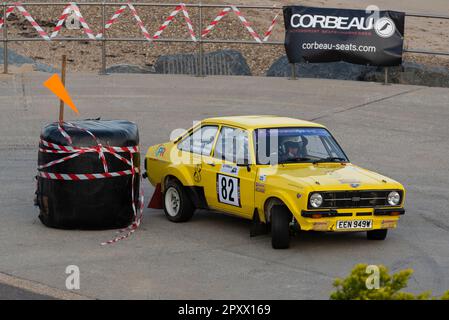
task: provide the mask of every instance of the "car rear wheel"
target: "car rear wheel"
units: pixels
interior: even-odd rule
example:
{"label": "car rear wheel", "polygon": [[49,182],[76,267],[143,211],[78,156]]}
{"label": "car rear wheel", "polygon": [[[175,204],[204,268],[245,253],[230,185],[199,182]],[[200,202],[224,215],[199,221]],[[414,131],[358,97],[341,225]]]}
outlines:
{"label": "car rear wheel", "polygon": [[173,222],[185,222],[191,219],[195,210],[194,206],[185,189],[180,183],[174,180],[170,180],[165,186],[164,197],[164,202],[163,200],[165,214],[168,219]]}
{"label": "car rear wheel", "polygon": [[290,228],[291,214],[287,207],[278,205],[272,207],[271,212],[271,223],[272,245],[273,249],[285,249],[289,248],[290,244]]}
{"label": "car rear wheel", "polygon": [[385,240],[388,232],[388,229],[382,229],[378,230],[375,230],[367,231],[367,239],[370,240]]}

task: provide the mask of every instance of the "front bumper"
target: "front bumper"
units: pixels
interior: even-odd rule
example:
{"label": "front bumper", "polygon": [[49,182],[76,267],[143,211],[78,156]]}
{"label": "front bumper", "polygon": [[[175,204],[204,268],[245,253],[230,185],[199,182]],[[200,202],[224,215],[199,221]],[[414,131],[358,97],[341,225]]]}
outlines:
{"label": "front bumper", "polygon": [[300,215],[305,218],[314,218],[318,218],[318,216],[325,217],[352,217],[356,216],[357,217],[362,216],[366,217],[367,216],[399,216],[405,214],[405,209],[401,208],[384,208],[380,209],[370,209],[369,211],[357,209],[345,210],[331,209],[327,210],[303,210]]}
{"label": "front bumper", "polygon": [[[355,209],[317,210],[302,210],[300,219],[297,219],[299,224],[300,224],[301,230],[310,231],[350,232],[359,231],[365,231],[383,229],[396,228],[400,216],[405,214],[405,210],[401,208],[362,209],[356,207]],[[337,221],[355,221],[358,220],[372,220],[372,228],[368,229],[353,229],[347,230],[337,229]]]}

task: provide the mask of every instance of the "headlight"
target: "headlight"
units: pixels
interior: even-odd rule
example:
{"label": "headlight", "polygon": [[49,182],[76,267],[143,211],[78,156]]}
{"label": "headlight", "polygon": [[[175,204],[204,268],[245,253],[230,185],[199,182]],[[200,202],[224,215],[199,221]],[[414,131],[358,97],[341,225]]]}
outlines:
{"label": "headlight", "polygon": [[400,204],[401,200],[401,197],[399,193],[395,191],[393,191],[389,193],[387,199],[388,204],[392,206],[396,206]]}
{"label": "headlight", "polygon": [[323,203],[323,199],[322,195],[318,193],[315,193],[311,195],[310,200],[310,205],[315,208],[319,208],[322,204]]}

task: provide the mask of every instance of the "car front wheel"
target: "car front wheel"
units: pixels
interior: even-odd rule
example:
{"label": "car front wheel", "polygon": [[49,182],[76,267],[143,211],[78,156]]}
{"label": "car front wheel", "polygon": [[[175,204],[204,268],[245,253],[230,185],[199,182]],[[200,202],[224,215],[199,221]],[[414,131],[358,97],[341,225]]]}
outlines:
{"label": "car front wheel", "polygon": [[370,240],[385,240],[388,232],[388,229],[382,229],[378,230],[375,230],[367,231],[367,239]]}
{"label": "car front wheel", "polygon": [[273,249],[285,249],[289,248],[290,244],[290,228],[291,214],[287,207],[276,205],[271,210],[271,223],[272,245]]}
{"label": "car front wheel", "polygon": [[164,194],[164,202],[163,200],[165,214],[168,219],[173,222],[185,222],[191,219],[193,215],[195,209],[192,202],[187,193],[184,187],[177,181],[171,180],[166,184]]}

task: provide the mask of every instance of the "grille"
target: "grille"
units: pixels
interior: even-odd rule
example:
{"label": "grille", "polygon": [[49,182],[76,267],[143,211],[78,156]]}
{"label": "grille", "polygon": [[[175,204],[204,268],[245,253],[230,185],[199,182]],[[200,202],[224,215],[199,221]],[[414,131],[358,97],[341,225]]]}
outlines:
{"label": "grille", "polygon": [[[323,197],[323,205],[319,208],[362,208],[366,208],[384,206],[389,206],[387,202],[387,198],[391,190],[380,190],[376,191],[347,191],[325,192],[320,192]],[[402,199],[402,192],[397,191],[400,193]],[[309,208],[313,208],[309,204]]]}

